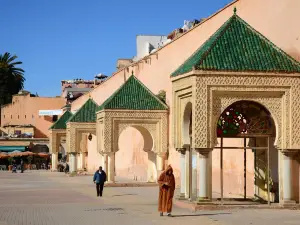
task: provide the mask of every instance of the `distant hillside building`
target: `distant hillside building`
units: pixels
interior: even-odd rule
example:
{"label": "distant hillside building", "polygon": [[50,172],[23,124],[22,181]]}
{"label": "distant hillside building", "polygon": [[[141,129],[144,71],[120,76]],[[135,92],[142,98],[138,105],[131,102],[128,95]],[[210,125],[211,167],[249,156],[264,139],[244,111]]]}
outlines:
{"label": "distant hillside building", "polygon": [[62,80],[61,83],[61,97],[65,98],[68,104],[69,103],[70,103],[77,99],[79,97],[88,92],[94,88],[101,83],[106,77],[106,76],[102,74],[98,74],[95,78],[94,80],[75,79],[71,80]]}

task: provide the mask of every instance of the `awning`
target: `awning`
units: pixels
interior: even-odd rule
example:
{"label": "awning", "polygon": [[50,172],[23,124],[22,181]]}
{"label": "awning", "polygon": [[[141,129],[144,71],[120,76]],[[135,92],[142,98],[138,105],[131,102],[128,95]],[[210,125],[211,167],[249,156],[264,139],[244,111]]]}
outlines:
{"label": "awning", "polygon": [[14,140],[16,141],[0,141],[0,147],[3,146],[30,146],[31,142],[29,141],[20,141]]}
{"label": "awning", "polygon": [[10,152],[17,151],[24,152],[26,147],[24,146],[0,146],[0,152]]}

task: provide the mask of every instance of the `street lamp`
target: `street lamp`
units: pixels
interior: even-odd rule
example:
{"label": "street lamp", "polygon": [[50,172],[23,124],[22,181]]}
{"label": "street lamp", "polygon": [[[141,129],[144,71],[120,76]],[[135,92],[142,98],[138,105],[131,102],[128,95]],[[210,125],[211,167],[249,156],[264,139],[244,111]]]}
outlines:
{"label": "street lamp", "polygon": [[91,142],[92,138],[92,136],[91,132],[88,136],[88,138]]}

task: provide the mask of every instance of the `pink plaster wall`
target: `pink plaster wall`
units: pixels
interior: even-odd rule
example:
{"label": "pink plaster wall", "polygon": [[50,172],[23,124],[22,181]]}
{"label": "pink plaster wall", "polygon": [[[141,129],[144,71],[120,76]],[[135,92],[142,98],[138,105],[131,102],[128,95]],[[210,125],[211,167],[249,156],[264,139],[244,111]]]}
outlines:
{"label": "pink plaster wall", "polygon": [[[127,127],[121,134],[119,138],[119,149],[115,155],[115,162],[116,176],[121,179],[125,180],[127,179],[132,180],[143,181],[147,181],[148,157],[148,153],[144,151],[144,142],[143,138],[141,134],[137,129],[131,127]],[[131,142],[127,142],[127,140],[135,140]],[[123,144],[126,143],[126,145]]]}
{"label": "pink plaster wall", "polygon": [[92,139],[90,142],[88,139],[87,144],[88,151],[87,162],[87,170],[92,173],[98,170],[99,166],[102,166],[104,169],[104,165],[102,165],[101,156],[99,152],[97,150],[97,137],[94,135],[92,135]]}
{"label": "pink plaster wall", "polygon": [[[299,40],[300,32],[298,28],[300,1],[296,0],[281,0],[274,2],[274,0],[239,0],[205,21],[195,28],[178,39],[172,42],[156,52],[156,55],[153,54],[148,62],[142,61],[119,71],[91,92],[93,99],[99,104],[103,103],[130,75],[132,71],[146,86],[156,94],[161,90],[166,90],[167,105],[172,109],[172,84],[170,78],[170,74],[176,69],[220,27],[233,13],[233,7],[237,6],[237,14],[278,46],[294,57],[298,60],[300,59],[300,44]],[[178,181],[179,173],[179,155],[173,147],[172,139],[170,134],[169,139],[170,153],[168,161],[173,165],[175,175]],[[77,110],[89,98],[87,94],[81,97],[72,104],[72,111]],[[228,169],[232,168],[232,161],[236,159],[240,154],[229,153],[226,157],[225,164]],[[131,143],[137,146],[140,140],[136,139],[130,139],[131,135],[129,131],[127,138],[124,137],[122,146],[126,146]],[[239,186],[236,190],[232,190],[232,192],[240,192]],[[172,121],[172,111],[171,111],[169,121]],[[217,164],[214,169],[217,174]],[[214,157],[217,157],[217,153],[214,153]],[[229,179],[231,175],[227,174],[228,178]],[[172,126],[169,127],[171,133]],[[237,164],[238,167],[242,165]]]}
{"label": "pink plaster wall", "polygon": [[[223,197],[241,197],[244,193],[244,149],[223,149]],[[212,190],[215,197],[220,197],[220,192],[221,188],[220,183],[220,149],[214,149],[212,153]],[[247,150],[246,171],[246,192],[247,196],[254,197],[254,155],[252,150]],[[224,139],[223,146],[228,147],[236,146],[241,147],[243,146],[243,139]]]}

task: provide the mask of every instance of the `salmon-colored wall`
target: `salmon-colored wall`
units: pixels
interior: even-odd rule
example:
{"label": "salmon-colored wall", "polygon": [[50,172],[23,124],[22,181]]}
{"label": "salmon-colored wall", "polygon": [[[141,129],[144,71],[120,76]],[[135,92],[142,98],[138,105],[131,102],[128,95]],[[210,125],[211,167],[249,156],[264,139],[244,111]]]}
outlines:
{"label": "salmon-colored wall", "polygon": [[[144,141],[142,136],[137,129],[131,127],[127,127],[121,134],[119,138],[119,149],[115,155],[115,164],[116,174],[117,178],[124,180],[128,179],[132,180],[136,179],[138,181],[147,181],[148,157],[148,153],[143,150],[144,145]],[[135,140],[129,143],[128,140]],[[126,145],[123,144],[126,143]]]}
{"label": "salmon-colored wall", "polygon": [[21,96],[17,95],[13,96],[12,103],[4,106],[1,109],[1,126],[8,124],[15,125],[21,125],[30,124],[34,126],[35,130],[34,137],[39,138],[43,138],[48,137],[49,133],[49,127],[53,124],[52,117],[48,116],[39,116],[39,110],[52,110],[61,109],[66,103],[65,98],[55,97],[51,98],[43,97],[32,97],[31,98],[29,94],[25,96]]}
{"label": "salmon-colored wall", "polygon": [[[155,95],[161,90],[166,90],[167,103],[172,110],[172,84],[170,78],[170,74],[176,69],[189,57],[227,20],[233,15],[233,7],[237,7],[237,14],[254,28],[260,32],[285,51],[296,59],[300,61],[300,41],[299,43],[300,31],[298,28],[300,2],[299,0],[279,0],[275,2],[274,0],[240,0],[221,11],[198,26],[156,52],[147,63],[142,60],[135,64],[119,71],[96,88],[91,93],[92,98],[99,104],[103,103],[116,89],[120,87],[133,71],[135,76],[139,78]],[[168,161],[172,164],[176,178],[179,178],[179,154],[175,151],[170,135],[169,140],[170,152]],[[239,157],[240,153],[226,153],[225,165],[228,170],[238,167],[236,171],[240,171],[240,164],[233,164],[232,161]],[[121,145],[127,147],[130,152],[136,147],[129,147],[129,143],[134,143],[135,146],[139,146],[140,140],[131,138],[130,131],[125,139],[125,135]],[[72,103],[72,112],[81,107],[84,102],[88,99],[88,93]],[[172,121],[172,111],[170,111],[170,117],[169,121]],[[214,157],[217,157],[217,153],[213,153]],[[239,187],[235,192],[240,192]],[[169,127],[171,133],[172,126]]]}
{"label": "salmon-colored wall", "polygon": [[92,140],[90,141],[89,139],[87,142],[88,153],[87,160],[87,171],[91,173],[92,173],[99,169],[99,166],[102,166],[104,169],[104,164],[103,166],[101,161],[101,157],[100,153],[97,150],[97,137],[94,135],[92,135]]}

